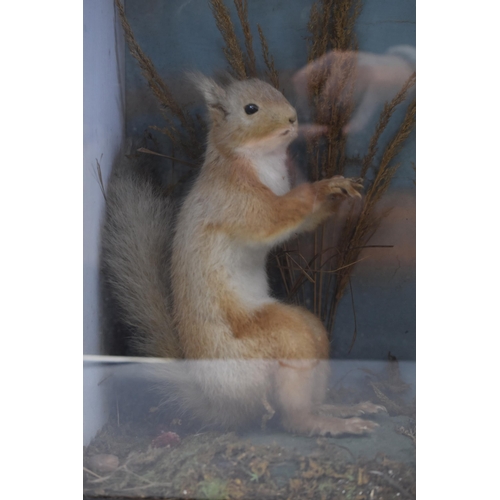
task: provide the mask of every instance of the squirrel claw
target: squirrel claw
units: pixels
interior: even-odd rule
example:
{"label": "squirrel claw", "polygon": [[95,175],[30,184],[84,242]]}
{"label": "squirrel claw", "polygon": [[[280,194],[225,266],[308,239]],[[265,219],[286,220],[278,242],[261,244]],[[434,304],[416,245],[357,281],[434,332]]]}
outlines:
{"label": "squirrel claw", "polygon": [[335,176],[330,179],[328,184],[329,190],[331,195],[338,195],[352,197],[356,197],[361,198],[361,193],[359,192],[363,187],[361,178],[345,178],[341,176]]}

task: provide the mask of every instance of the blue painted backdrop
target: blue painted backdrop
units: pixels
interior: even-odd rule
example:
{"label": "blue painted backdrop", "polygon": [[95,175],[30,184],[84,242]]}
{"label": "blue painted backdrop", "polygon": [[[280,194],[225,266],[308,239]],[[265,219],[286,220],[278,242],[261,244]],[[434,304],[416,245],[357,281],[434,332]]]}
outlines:
{"label": "blue painted backdrop", "polygon": [[[367,260],[355,271],[352,281],[356,310],[358,337],[350,357],[378,359],[385,359],[389,350],[400,359],[415,359],[415,132],[398,157],[401,165],[385,201],[385,206],[393,210],[370,244],[394,245],[395,248],[366,251]],[[182,102],[190,103],[190,96],[184,94],[183,72],[194,68],[208,74],[228,67],[222,51],[223,42],[211,13],[207,0],[126,0],[126,13],[138,42]],[[305,65],[307,58],[307,23],[312,2],[308,0],[249,0],[249,17],[254,33],[254,51],[260,55],[260,48],[256,28],[257,23],[261,25],[285,87],[287,77]],[[366,0],[356,28],[360,50],[380,54],[393,46],[405,44],[415,47],[415,0]],[[127,52],[126,59],[126,136],[139,137],[151,125],[163,125],[156,103],[149,92],[135,60]],[[350,299],[347,295],[339,308],[336,326],[334,356],[346,358],[353,331],[353,313]],[[357,134],[349,139],[349,151],[353,154],[363,154],[377,119],[378,113],[363,133]],[[393,127],[387,131],[386,138],[392,134],[402,111],[394,117]],[[237,17],[232,0],[226,0],[235,21]],[[260,57],[258,63],[263,70],[263,63]]]}

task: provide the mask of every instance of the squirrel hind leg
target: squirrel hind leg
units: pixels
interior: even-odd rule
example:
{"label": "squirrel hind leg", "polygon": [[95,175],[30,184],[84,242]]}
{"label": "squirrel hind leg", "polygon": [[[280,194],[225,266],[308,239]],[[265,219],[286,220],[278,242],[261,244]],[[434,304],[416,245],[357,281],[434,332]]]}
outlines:
{"label": "squirrel hind leg", "polygon": [[276,377],[277,398],[279,402],[283,427],[288,431],[308,435],[330,435],[335,436],[345,434],[364,434],[372,431],[379,426],[375,422],[358,418],[351,418],[345,419],[314,414],[315,400],[315,386],[317,377],[321,378],[325,369],[322,362],[315,360],[287,360],[280,364]]}

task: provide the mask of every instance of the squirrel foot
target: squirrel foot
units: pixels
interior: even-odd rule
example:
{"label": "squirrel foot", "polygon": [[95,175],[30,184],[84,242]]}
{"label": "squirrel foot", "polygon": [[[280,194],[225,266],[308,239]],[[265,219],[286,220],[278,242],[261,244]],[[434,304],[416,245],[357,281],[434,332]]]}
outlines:
{"label": "squirrel foot", "polygon": [[356,417],[364,415],[372,415],[380,413],[386,413],[387,411],[385,407],[380,405],[376,405],[368,401],[353,405],[332,405],[324,404],[317,407],[317,412],[321,415],[329,415],[339,417]]}
{"label": "squirrel foot", "polygon": [[372,421],[354,417],[345,419],[332,417],[317,416],[312,414],[308,414],[301,417],[295,417],[284,424],[289,431],[304,434],[326,436],[336,436],[346,434],[352,434],[359,435],[373,432],[379,425]]}

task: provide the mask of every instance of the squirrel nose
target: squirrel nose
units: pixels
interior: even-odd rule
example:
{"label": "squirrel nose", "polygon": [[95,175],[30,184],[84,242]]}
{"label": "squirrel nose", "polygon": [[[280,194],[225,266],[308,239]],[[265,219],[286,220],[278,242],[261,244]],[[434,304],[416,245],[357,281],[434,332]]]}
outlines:
{"label": "squirrel nose", "polygon": [[292,124],[294,124],[297,120],[297,116],[295,113],[293,116],[289,118],[289,122]]}

